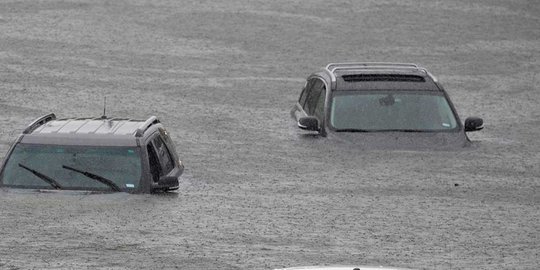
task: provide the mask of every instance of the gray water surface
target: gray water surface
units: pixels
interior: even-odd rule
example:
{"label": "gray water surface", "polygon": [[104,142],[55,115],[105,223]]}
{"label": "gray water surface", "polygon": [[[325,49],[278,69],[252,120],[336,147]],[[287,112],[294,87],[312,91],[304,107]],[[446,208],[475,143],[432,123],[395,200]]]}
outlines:
{"label": "gray water surface", "polygon": [[[268,269],[287,266],[329,264],[389,265],[425,269],[537,269],[540,264],[540,179],[539,155],[540,93],[540,7],[533,1],[228,1],[50,1],[0,1],[0,106],[1,116],[0,154],[4,156],[16,135],[35,117],[53,111],[60,117],[101,116],[103,97],[107,96],[108,116],[140,118],[157,115],[167,127],[186,166],[179,191],[169,195],[87,194],[64,192],[41,193],[13,190],[0,190],[0,268],[11,269],[138,269]],[[331,61],[382,61],[419,63],[436,75],[448,91],[462,119],[475,115],[485,119],[485,130],[470,134],[475,146],[459,151],[418,151],[364,150],[319,137],[302,135],[288,115],[308,74]]]}

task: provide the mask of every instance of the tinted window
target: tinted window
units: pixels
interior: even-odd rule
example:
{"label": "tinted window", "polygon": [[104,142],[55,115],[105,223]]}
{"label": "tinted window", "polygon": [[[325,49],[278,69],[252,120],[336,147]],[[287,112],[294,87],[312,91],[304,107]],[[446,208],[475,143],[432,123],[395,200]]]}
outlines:
{"label": "tinted window", "polygon": [[315,108],[314,115],[315,116],[320,120],[318,121],[323,121],[324,119],[324,108],[326,97],[326,91],[324,87],[323,87]]}
{"label": "tinted window", "polygon": [[313,83],[311,88],[310,88],[304,108],[304,109],[308,115],[313,115],[315,111],[315,108],[319,99],[322,90],[324,85],[322,81],[318,79],[313,79]]}
{"label": "tinted window", "polygon": [[356,74],[352,75],[342,75],[343,80],[350,82],[359,81],[392,81],[413,82],[425,82],[424,77],[413,75],[391,74]]}
{"label": "tinted window", "polygon": [[170,137],[168,131],[163,128],[159,128],[159,131],[161,136],[164,141],[167,148],[172,157],[174,157],[176,153],[177,154],[174,142],[172,140]]}
{"label": "tinted window", "polygon": [[307,90],[309,86],[309,85],[306,81],[306,84],[303,89],[301,95],[299,99],[299,104],[303,107],[307,97],[308,90]]}
{"label": "tinted window", "polygon": [[159,180],[160,175],[162,175],[162,172],[161,165],[154,147],[151,143],[147,145],[147,150],[149,159],[150,171],[152,178],[153,181],[156,182]]}
{"label": "tinted window", "polygon": [[172,158],[167,147],[160,136],[158,136],[153,140],[161,166],[161,175],[164,175],[169,173],[173,168],[174,167]]}

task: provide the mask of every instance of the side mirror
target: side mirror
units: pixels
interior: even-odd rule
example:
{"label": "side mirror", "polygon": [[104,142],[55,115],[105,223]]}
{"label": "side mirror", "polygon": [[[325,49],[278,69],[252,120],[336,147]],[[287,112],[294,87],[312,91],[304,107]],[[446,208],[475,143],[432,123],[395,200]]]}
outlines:
{"label": "side mirror", "polygon": [[178,189],[179,185],[179,181],[177,176],[168,176],[167,175],[160,177],[160,178],[158,182],[154,184],[153,189],[154,190],[162,190],[162,191]]}
{"label": "side mirror", "polygon": [[482,118],[474,117],[470,117],[465,120],[465,132],[469,132],[482,130],[483,128],[483,120]]}
{"label": "side mirror", "polygon": [[318,131],[320,130],[319,126],[319,122],[317,118],[313,116],[304,116],[306,117],[301,117],[298,121],[298,127],[305,130],[314,131]]}

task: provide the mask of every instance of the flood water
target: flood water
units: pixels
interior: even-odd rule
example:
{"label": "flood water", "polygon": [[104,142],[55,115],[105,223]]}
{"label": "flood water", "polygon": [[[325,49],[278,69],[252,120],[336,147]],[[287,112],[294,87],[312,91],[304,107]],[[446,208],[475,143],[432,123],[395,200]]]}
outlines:
{"label": "flood water", "polygon": [[[60,117],[101,116],[106,95],[108,116],[144,119],[153,114],[159,117],[168,130],[186,167],[178,192],[162,195],[132,195],[123,193],[91,195],[68,192],[41,193],[5,189],[0,191],[0,269],[74,269],[88,268],[123,269],[270,269],[289,266],[338,264],[381,265],[428,269],[537,269],[540,264],[540,140],[540,88],[540,6],[533,1],[233,1],[218,3],[211,1],[50,1],[0,1],[0,156],[4,156],[16,136],[36,117],[53,111]],[[322,137],[303,135],[289,115],[308,75],[328,63],[344,61],[416,62],[432,72],[447,90],[462,119],[474,115],[484,119],[484,130],[470,134],[474,147],[455,151],[365,150]]]}

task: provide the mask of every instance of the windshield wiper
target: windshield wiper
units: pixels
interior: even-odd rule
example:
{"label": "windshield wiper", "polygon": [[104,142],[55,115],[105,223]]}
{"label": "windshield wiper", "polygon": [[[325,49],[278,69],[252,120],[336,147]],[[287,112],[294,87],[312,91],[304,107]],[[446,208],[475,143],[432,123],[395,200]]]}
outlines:
{"label": "windshield wiper", "polygon": [[63,188],[57,181],[50,177],[46,175],[28,167],[20,163],[18,163],[18,166],[29,171],[33,174],[39,178],[43,180],[49,184],[56,189],[63,189]]}
{"label": "windshield wiper", "polygon": [[336,132],[430,132],[429,130],[411,129],[380,129],[368,130],[362,129],[348,128],[346,129],[337,129]]}
{"label": "windshield wiper", "polygon": [[120,192],[121,190],[119,186],[117,185],[112,181],[104,177],[85,171],[80,170],[75,168],[64,165],[62,165],[62,168],[77,172],[86,176],[89,178],[96,180],[111,187],[114,191]]}
{"label": "windshield wiper", "polygon": [[345,129],[337,129],[336,132],[372,132],[372,130],[359,129],[351,128],[347,128]]}
{"label": "windshield wiper", "polygon": [[429,130],[413,129],[385,129],[383,130],[377,130],[375,131],[382,132],[430,132]]}

